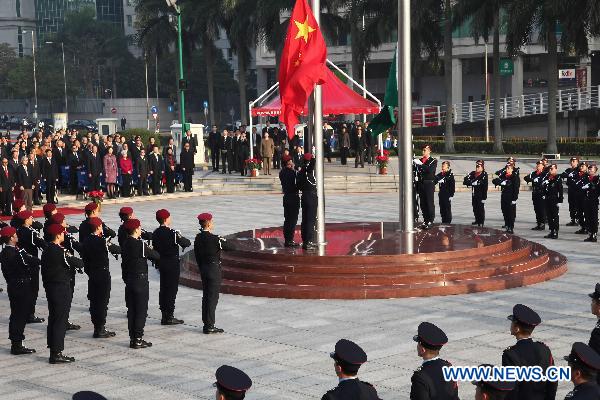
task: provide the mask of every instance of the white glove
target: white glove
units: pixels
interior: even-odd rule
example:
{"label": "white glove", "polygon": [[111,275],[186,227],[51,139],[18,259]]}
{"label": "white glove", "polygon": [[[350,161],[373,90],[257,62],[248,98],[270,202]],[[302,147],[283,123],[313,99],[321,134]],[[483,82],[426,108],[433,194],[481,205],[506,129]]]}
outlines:
{"label": "white glove", "polygon": [[471,186],[477,186],[479,185],[479,181],[473,181],[471,184]]}
{"label": "white glove", "polygon": [[481,200],[481,203],[484,204],[486,203],[486,200]]}
{"label": "white glove", "polygon": [[421,165],[423,164],[421,160],[419,159],[414,159],[413,162],[417,165]]}
{"label": "white glove", "polygon": [[534,182],[538,182],[539,180],[539,178],[535,178],[534,181]]}
{"label": "white glove", "polygon": [[589,184],[587,184],[581,188],[583,189],[584,190],[585,190],[589,188]]}
{"label": "white glove", "polygon": [[557,203],[557,208],[560,208],[562,204],[563,203]]}
{"label": "white glove", "polygon": [[442,178],[442,179],[437,182],[439,183],[444,183],[445,179],[446,178]]}
{"label": "white glove", "polygon": [[546,197],[544,196],[542,196],[542,198],[544,201]]}
{"label": "white glove", "polygon": [[507,182],[508,181],[502,181],[500,185],[502,186],[506,186]]}
{"label": "white glove", "polygon": [[516,205],[517,203],[517,201],[512,201],[511,203],[512,205]]}
{"label": "white glove", "polygon": [[449,201],[452,202],[453,198],[454,197],[449,197]]}

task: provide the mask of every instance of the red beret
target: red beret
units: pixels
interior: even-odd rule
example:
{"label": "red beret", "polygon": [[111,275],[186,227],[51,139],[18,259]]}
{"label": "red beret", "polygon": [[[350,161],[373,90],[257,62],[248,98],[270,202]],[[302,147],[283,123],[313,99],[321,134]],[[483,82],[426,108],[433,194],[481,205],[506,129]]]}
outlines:
{"label": "red beret", "polygon": [[17,218],[23,221],[33,216],[32,212],[30,211],[25,210],[21,211],[16,214]]}
{"label": "red beret", "polygon": [[124,229],[130,233],[133,233],[136,229],[140,227],[140,221],[137,219],[130,219],[126,221],[125,221],[123,225]]}
{"label": "red beret", "polygon": [[170,218],[170,213],[168,210],[164,209],[161,209],[156,211],[156,218],[158,221],[162,220],[166,220],[169,216]]}
{"label": "red beret", "polygon": [[209,213],[202,213],[197,216],[197,217],[200,222],[204,221],[208,221],[212,220],[213,216]]}
{"label": "red beret", "polygon": [[49,225],[46,231],[49,235],[56,236],[64,232],[64,228],[62,225],[56,224],[52,224],[50,225]]}
{"label": "red beret", "polygon": [[303,158],[305,158],[303,159],[308,161],[313,159],[313,157],[314,157],[312,153],[305,153],[303,157]]}
{"label": "red beret", "polygon": [[12,237],[15,233],[16,235],[16,230],[14,227],[10,226],[6,226],[1,229],[0,230],[0,237]]}
{"label": "red beret", "polygon": [[119,215],[129,215],[133,214],[133,209],[130,207],[122,207],[119,212]]}
{"label": "red beret", "polygon": [[286,163],[291,160],[293,159],[288,155],[284,155],[283,158],[282,157],[284,163]]}
{"label": "red beret", "polygon": [[85,210],[86,212],[90,212],[96,210],[98,208],[98,204],[94,202],[90,202],[85,206]]}
{"label": "red beret", "polygon": [[20,199],[15,199],[13,203],[13,208],[15,211],[20,209],[21,208],[25,205],[24,201]]}
{"label": "red beret", "polygon": [[43,206],[43,212],[46,213],[50,213],[56,210],[56,205],[52,203],[48,203]]}
{"label": "red beret", "polygon": [[96,229],[100,226],[103,224],[101,223],[103,223],[101,219],[96,217],[93,217],[88,219],[88,223],[92,228]]}
{"label": "red beret", "polygon": [[52,216],[50,219],[50,223],[53,224],[61,224],[64,222],[65,218],[64,214],[60,213],[57,213],[53,215]]}

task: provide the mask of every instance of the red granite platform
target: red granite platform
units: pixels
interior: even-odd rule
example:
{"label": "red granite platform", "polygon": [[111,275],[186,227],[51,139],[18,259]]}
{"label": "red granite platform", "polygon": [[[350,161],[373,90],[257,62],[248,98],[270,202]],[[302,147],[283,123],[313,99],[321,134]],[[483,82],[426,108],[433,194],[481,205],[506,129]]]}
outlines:
{"label": "red granite platform", "polygon": [[[567,271],[567,261],[564,256],[536,243],[494,229],[456,225],[435,225],[432,229],[411,234],[398,232],[398,223],[368,223],[326,224],[327,245],[322,253],[305,251],[300,248],[284,248],[281,227],[275,227],[241,232],[227,237],[236,247],[235,251],[223,253],[222,262],[223,276],[222,293],[264,297],[316,299],[374,299],[447,295],[499,290],[534,284],[560,276]],[[202,284],[192,250],[183,256],[181,284],[200,289]]]}

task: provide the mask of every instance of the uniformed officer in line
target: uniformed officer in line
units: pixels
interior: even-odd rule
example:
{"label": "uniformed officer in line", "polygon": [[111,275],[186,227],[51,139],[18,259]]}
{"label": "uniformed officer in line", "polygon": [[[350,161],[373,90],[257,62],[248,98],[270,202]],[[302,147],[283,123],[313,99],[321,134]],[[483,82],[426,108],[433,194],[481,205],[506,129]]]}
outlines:
{"label": "uniformed officer in line", "polygon": [[194,247],[195,259],[201,275],[203,289],[202,308],[203,332],[205,334],[223,333],[223,329],[215,327],[215,313],[219,297],[222,275],[220,260],[221,250],[234,250],[233,246],[223,238],[210,232],[214,228],[212,215],[208,213],[202,213],[197,216],[200,226],[200,232],[195,236]]}
{"label": "uniformed officer in line", "polygon": [[18,236],[15,228],[10,226],[5,226],[0,231],[0,239],[4,247],[0,255],[1,270],[7,284],[7,292],[9,299],[10,306],[9,329],[9,338],[11,341],[11,354],[18,355],[35,353],[35,349],[30,349],[23,346],[24,334],[24,329],[31,310],[31,303],[33,300],[31,282],[31,276],[34,270],[39,274],[39,268],[40,260],[36,257],[31,256],[23,250],[18,248]]}
{"label": "uniformed officer in line", "polygon": [[299,188],[302,192],[301,200],[302,210],[301,235],[303,243],[302,246],[304,250],[315,250],[318,246],[315,241],[315,236],[317,212],[318,202],[316,180],[314,171],[315,167],[315,160],[312,153],[305,153],[303,157],[304,163],[298,174],[297,180]]}
{"label": "uniformed officer in line", "polygon": [[585,191],[584,212],[586,223],[586,230],[589,235],[588,238],[584,239],[585,242],[597,242],[598,222],[598,214],[600,191],[600,178],[597,174],[598,168],[594,163],[588,167],[587,184],[586,182],[581,189]]}
{"label": "uniformed officer in line", "polygon": [[72,298],[72,293],[70,287],[71,276],[70,269],[83,269],[83,262],[78,258],[68,255],[62,244],[64,240],[64,227],[54,223],[48,227],[47,231],[52,240],[42,254],[41,259],[41,272],[47,300],[49,312],[47,334],[47,339],[50,355],[49,361],[51,364],[68,363],[75,361],[74,357],[69,357],[62,354],[64,347],[64,341]]}
{"label": "uniformed officer in line", "polygon": [[[123,223],[129,219],[136,219],[133,208],[125,206],[121,208],[118,215],[120,219]],[[126,231],[123,226],[123,224],[121,224],[118,229],[117,237],[119,245],[122,247],[124,239],[128,236]],[[141,236],[143,240],[148,241],[152,241],[152,233],[146,231],[142,229],[142,234]]]}
{"label": "uniformed officer in line", "polygon": [[[591,333],[590,338],[588,343],[590,347],[600,354],[600,283],[596,283],[594,292],[587,295],[591,298],[591,313],[596,316],[597,320],[594,328]],[[598,375],[597,378],[598,383],[600,384],[600,375]]]}
{"label": "uniformed officer in line", "polygon": [[115,332],[109,331],[105,329],[108,305],[110,299],[111,285],[111,276],[109,266],[109,253],[116,255],[120,254],[121,250],[119,246],[114,244],[109,244],[102,236],[102,220],[96,217],[93,217],[88,220],[88,224],[92,227],[93,231],[87,238],[83,238],[81,255],[85,266],[85,272],[88,276],[88,298],[90,302],[89,308],[92,322],[94,326],[93,338],[108,338],[116,336]]}
{"label": "uniformed officer in line", "polygon": [[501,186],[501,208],[506,228],[506,232],[511,234],[514,233],[514,226],[516,215],[516,206],[519,194],[520,182],[519,176],[515,173],[512,164],[507,164],[506,167],[505,172],[497,178],[494,178],[492,182],[497,186]]}
{"label": "uniformed officer in line", "polygon": [[363,349],[355,343],[346,339],[340,339],[335,346],[335,351],[329,354],[334,361],[334,369],[339,381],[337,387],[330,390],[322,396],[322,400],[348,399],[363,400],[380,400],[376,390],[370,383],[359,380],[357,375],[360,367],[367,362],[367,356]]}
{"label": "uniformed officer in line", "polygon": [[506,165],[510,164],[511,165],[513,166],[513,173],[517,175],[521,174],[520,173],[520,168],[516,166],[516,159],[511,156],[506,159],[506,164],[504,167],[497,171],[495,173],[496,176],[500,176],[504,174],[506,170]]}
{"label": "uniformed officer in line", "polygon": [[[47,246],[43,239],[36,230],[32,228],[33,220],[33,215],[31,211],[24,210],[15,214],[15,219],[19,220],[17,231],[20,247],[33,257],[38,258],[38,249],[43,249]],[[40,274],[39,264],[35,264],[31,266],[31,281],[30,279],[32,300],[30,303],[30,311],[28,319],[28,323],[40,323],[44,322],[44,319],[35,316],[35,311],[39,290],[39,278]]]}
{"label": "uniformed officer in line", "polygon": [[550,231],[549,235],[543,236],[546,238],[557,239],[560,224],[559,215],[560,206],[563,202],[563,187],[561,175],[558,174],[558,168],[556,164],[552,164],[546,177],[542,184],[545,211]]}
{"label": "uniformed officer in line", "polygon": [[452,220],[452,202],[455,192],[455,179],[451,169],[450,168],[450,162],[444,160],[441,167],[441,172],[435,176],[435,184],[439,184],[439,190],[438,195],[439,205],[442,222],[444,224],[451,224]]}
{"label": "uniformed officer in line", "polygon": [[525,176],[524,180],[532,185],[532,199],[534,211],[536,219],[536,226],[531,229],[533,230],[545,230],[545,221],[546,221],[544,196],[542,184],[547,176],[542,160],[538,160],[536,163],[536,170]]}
{"label": "uniformed officer in line", "polygon": [[597,382],[597,375],[600,368],[600,355],[593,349],[589,346],[581,342],[575,342],[569,355],[564,357],[571,369],[571,380],[574,384],[574,389],[566,395],[565,400],[595,400],[600,399],[600,388]]}
{"label": "uniformed officer in line", "polygon": [[[515,388],[516,385],[515,382],[509,381],[477,381],[472,383],[476,386],[475,396],[475,400],[501,400],[505,399],[506,395]],[[494,366],[487,364],[483,364],[479,367],[485,367],[494,368]]]}
{"label": "uniformed officer in line", "polygon": [[485,221],[485,203],[487,199],[488,185],[488,175],[485,169],[485,164],[483,160],[477,160],[476,162],[475,171],[470,172],[463,180],[464,185],[472,188],[472,205],[475,221],[470,224],[472,225],[483,226]]}
{"label": "uniformed officer in line", "polygon": [[[516,344],[505,349],[502,355],[502,366],[540,366],[545,372],[547,368],[554,365],[553,357],[549,348],[543,342],[535,341],[531,338],[534,328],[541,323],[541,319],[537,313],[530,308],[522,304],[516,304],[513,308],[513,313],[507,317],[511,321],[510,332],[517,340]],[[557,382],[524,382],[518,382],[516,388],[508,394],[507,399],[512,400],[538,400],[555,399],[557,387]]]}
{"label": "uniformed officer in line", "polygon": [[[440,349],[449,341],[446,335],[440,328],[433,324],[428,322],[423,322],[419,324],[417,332],[413,339],[417,344],[417,355],[423,359],[423,364],[412,374],[411,383],[410,400],[458,400],[458,387],[456,382],[450,381],[445,381],[443,375],[443,366],[452,366],[448,361],[444,360],[439,357]],[[432,393],[438,394],[432,397]]]}
{"label": "uniformed officer in line", "polygon": [[419,192],[420,206],[423,215],[424,223],[419,227],[422,229],[429,229],[433,224],[435,217],[434,193],[435,189],[435,179],[437,164],[437,159],[431,157],[431,147],[425,144],[422,148],[422,158],[412,160],[417,167],[418,181],[417,187]]}
{"label": "uniformed officer in line", "polygon": [[147,259],[158,261],[160,257],[158,253],[142,241],[140,223],[139,219],[129,219],[123,225],[128,235],[123,242],[122,250],[123,266],[126,281],[125,294],[126,298],[128,325],[130,340],[130,348],[137,349],[151,347],[153,343],[143,340],[144,331],[147,315],[149,295],[148,268]]}
{"label": "uniformed officer in line", "polygon": [[81,391],[76,393],[72,395],[72,400],[108,400],[103,396],[95,392],[89,391]]}
{"label": "uniformed officer in line", "polygon": [[213,386],[216,388],[216,394],[215,396],[216,400],[243,400],[247,391],[251,388],[252,382],[249,376],[242,371],[234,367],[226,365],[220,366],[215,373],[216,381]]}
{"label": "uniformed officer in line", "polygon": [[[94,202],[89,202],[85,207],[85,219],[81,223],[79,227],[79,241],[81,242],[83,238],[88,237],[92,232],[92,227],[88,225],[88,219],[92,217],[96,217],[100,218],[100,209],[98,204]],[[106,238],[111,238],[111,239],[116,237],[116,232],[103,223],[103,236]]]}
{"label": "uniformed officer in line", "polygon": [[581,162],[579,165],[579,171],[574,180],[575,192],[575,200],[577,212],[577,219],[580,229],[575,232],[575,234],[587,234],[587,225],[585,211],[585,202],[586,192],[583,188],[588,182],[588,167],[586,162]]}
{"label": "uniformed officer in line", "polygon": [[283,225],[284,243],[285,247],[296,247],[299,245],[293,241],[295,230],[297,224],[300,207],[300,199],[297,181],[297,174],[292,159],[288,154],[283,157],[283,167],[279,173],[279,177],[282,189],[283,195],[284,223]]}
{"label": "uniformed officer in line", "polygon": [[183,236],[177,231],[171,228],[171,221],[170,212],[164,208],[156,211],[156,219],[160,226],[152,234],[152,248],[159,253],[160,259],[157,264],[160,275],[159,305],[162,313],[161,325],[171,325],[182,324],[184,321],[174,317],[175,303],[178,290],[180,274],[180,267],[179,246],[184,250],[191,245],[191,241]]}
{"label": "uniformed officer in line", "polygon": [[46,223],[49,220],[53,214],[57,213],[57,208],[55,204],[51,203],[48,203],[43,206],[43,212],[45,220]]}
{"label": "uniformed officer in line", "polygon": [[561,175],[562,179],[566,182],[568,193],[568,198],[570,221],[566,226],[578,226],[577,217],[576,194],[575,178],[578,173],[579,157],[571,157],[570,162],[570,167],[565,170]]}

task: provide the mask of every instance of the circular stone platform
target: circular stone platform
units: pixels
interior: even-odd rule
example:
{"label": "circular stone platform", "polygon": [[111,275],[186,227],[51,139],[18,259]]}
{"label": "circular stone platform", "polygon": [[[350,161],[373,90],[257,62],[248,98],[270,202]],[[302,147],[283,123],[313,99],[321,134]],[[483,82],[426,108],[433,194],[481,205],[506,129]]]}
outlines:
{"label": "circular stone platform", "polygon": [[[409,234],[398,231],[398,223],[388,222],[326,224],[327,245],[323,254],[283,246],[283,236],[281,227],[267,228],[241,232],[227,237],[237,250],[222,253],[223,282],[221,292],[225,293],[263,297],[316,299],[376,299],[460,294],[520,287],[552,279],[566,273],[566,257],[541,245],[495,229],[456,225],[435,225],[432,229]],[[201,289],[201,281],[192,250],[182,256],[181,284]]]}

